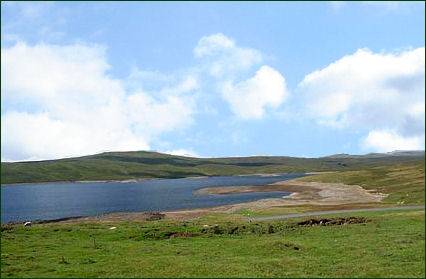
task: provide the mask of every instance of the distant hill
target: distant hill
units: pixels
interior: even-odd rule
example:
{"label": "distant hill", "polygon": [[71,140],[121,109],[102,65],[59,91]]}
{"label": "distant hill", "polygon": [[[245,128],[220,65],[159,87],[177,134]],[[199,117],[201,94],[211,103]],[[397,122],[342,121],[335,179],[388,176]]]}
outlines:
{"label": "distant hill", "polygon": [[331,156],[321,157],[324,158],[380,158],[393,156],[400,157],[408,157],[406,156],[420,157],[424,156],[425,152],[426,151],[402,151],[396,150],[398,151],[394,151],[386,153],[370,153],[363,155],[352,155],[343,153],[339,154],[329,155]]}
{"label": "distant hill", "polygon": [[339,154],[320,158],[304,158],[280,156],[262,156],[218,158],[196,158],[142,151],[132,152],[109,152],[88,156],[54,160],[9,163],[1,162],[1,184],[62,181],[120,180],[147,178],[175,178],[195,176],[235,175],[244,174],[323,171],[359,169],[363,167],[424,161],[424,151],[397,151],[383,154],[379,153],[360,155]]}

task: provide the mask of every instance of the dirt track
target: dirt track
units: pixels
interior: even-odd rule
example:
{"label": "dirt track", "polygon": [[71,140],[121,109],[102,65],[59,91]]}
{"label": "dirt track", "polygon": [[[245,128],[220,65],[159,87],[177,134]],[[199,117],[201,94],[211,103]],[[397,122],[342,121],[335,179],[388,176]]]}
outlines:
{"label": "dirt track", "polygon": [[324,215],[344,213],[359,212],[364,212],[387,211],[393,211],[406,210],[425,209],[425,205],[420,205],[418,206],[401,206],[397,207],[379,208],[370,208],[358,209],[338,210],[320,211],[303,213],[291,214],[281,215],[262,217],[256,217],[247,219],[250,221],[263,221],[280,220],[293,218],[313,216],[319,216]]}

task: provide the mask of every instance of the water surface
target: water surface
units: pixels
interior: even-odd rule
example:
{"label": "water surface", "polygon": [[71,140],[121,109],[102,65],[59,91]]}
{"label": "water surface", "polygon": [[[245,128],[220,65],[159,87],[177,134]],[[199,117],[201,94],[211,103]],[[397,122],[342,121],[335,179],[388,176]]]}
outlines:
{"label": "water surface", "polygon": [[205,187],[222,186],[238,186],[249,185],[258,186],[303,176],[303,174],[282,174],[273,176],[250,175],[244,176],[227,176],[173,179],[156,179],[137,182],[123,183],[119,182],[61,183],[40,183],[17,185],[1,185],[1,222],[36,220],[45,220],[78,216],[94,216],[108,213],[117,212],[160,211],[201,208],[246,202],[267,198],[274,198],[290,195],[286,192],[265,192],[243,193],[224,195],[198,195],[193,193],[197,190]]}

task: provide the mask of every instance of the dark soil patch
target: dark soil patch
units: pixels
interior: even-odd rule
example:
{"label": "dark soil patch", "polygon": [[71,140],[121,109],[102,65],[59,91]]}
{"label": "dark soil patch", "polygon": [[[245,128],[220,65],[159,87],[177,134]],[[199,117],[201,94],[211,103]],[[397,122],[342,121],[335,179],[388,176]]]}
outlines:
{"label": "dark soil patch", "polygon": [[320,219],[314,218],[303,221],[297,223],[298,226],[328,226],[339,225],[356,224],[365,223],[369,221],[367,218],[363,217],[338,217],[334,218],[322,218]]}
{"label": "dark soil patch", "polygon": [[56,223],[66,221],[78,220],[82,218],[84,218],[84,216],[77,216],[73,217],[70,217],[60,218],[48,220],[36,220],[32,222],[35,224],[43,224]]}
{"label": "dark soil patch", "polygon": [[277,242],[274,246],[282,250],[293,250],[297,251],[301,250],[301,246],[300,248],[299,246],[292,243],[290,243]]}

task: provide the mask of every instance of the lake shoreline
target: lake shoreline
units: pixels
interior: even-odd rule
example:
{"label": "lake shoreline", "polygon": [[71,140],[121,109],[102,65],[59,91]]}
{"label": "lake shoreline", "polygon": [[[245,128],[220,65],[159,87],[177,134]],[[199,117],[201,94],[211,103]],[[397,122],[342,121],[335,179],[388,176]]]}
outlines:
{"label": "lake shoreline", "polygon": [[148,212],[155,211],[159,212],[188,210],[210,208],[221,206],[256,201],[261,199],[280,198],[291,193],[287,191],[259,191],[259,193],[241,193],[237,195],[221,196],[217,195],[210,197],[195,194],[198,189],[215,186],[232,187],[236,186],[253,185],[263,186],[279,181],[292,179],[306,175],[300,174],[282,174],[278,177],[251,175],[244,176],[195,177],[175,179],[128,180],[117,182],[112,181],[99,183],[87,181],[81,183],[67,184],[54,183],[36,184],[32,187],[20,186],[6,186],[2,188],[2,223],[12,222],[53,220],[78,216],[98,216],[116,212]]}
{"label": "lake shoreline", "polygon": [[223,177],[221,176],[230,177],[253,176],[271,177],[289,174],[294,174],[313,175],[323,173],[329,173],[327,172],[309,172],[305,173],[301,172],[290,172],[286,173],[262,173],[244,174],[226,175],[192,176],[183,177],[167,178],[160,177],[146,178],[141,178],[118,180],[78,180],[74,181],[72,180],[50,181],[26,182],[13,183],[9,183],[1,184],[0,186],[15,186],[26,185],[45,184],[60,183],[58,184],[79,183],[136,183],[151,180],[157,180],[162,179],[166,180],[171,179],[197,179],[215,177]]}
{"label": "lake shoreline", "polygon": [[47,181],[29,182],[9,183],[5,184],[1,184],[1,186],[16,186],[25,185],[46,184],[51,184],[56,183],[61,184],[82,183],[135,183],[144,181],[148,180],[159,179],[163,179],[161,178],[139,178],[141,179],[136,179],[116,180],[77,180],[75,181],[71,180],[51,181]]}
{"label": "lake shoreline", "polygon": [[[355,208],[361,205],[380,205],[382,200],[386,195],[379,193],[373,193],[356,185],[349,185],[338,183],[323,183],[299,181],[297,177],[296,179],[284,180],[266,185],[248,186],[207,187],[199,189],[202,195],[223,195],[239,193],[272,191],[291,193],[290,195],[279,198],[266,198],[253,201],[238,203],[233,203],[217,206],[196,208],[159,211],[115,212],[108,213],[92,216],[82,216],[70,217],[46,220],[34,220],[34,224],[66,222],[101,222],[124,221],[148,221],[151,215],[159,214],[171,219],[185,220],[199,217],[211,213],[234,213],[240,210],[247,209],[265,209],[274,207],[311,206],[331,206]],[[8,222],[3,224],[21,224],[24,222]]]}

